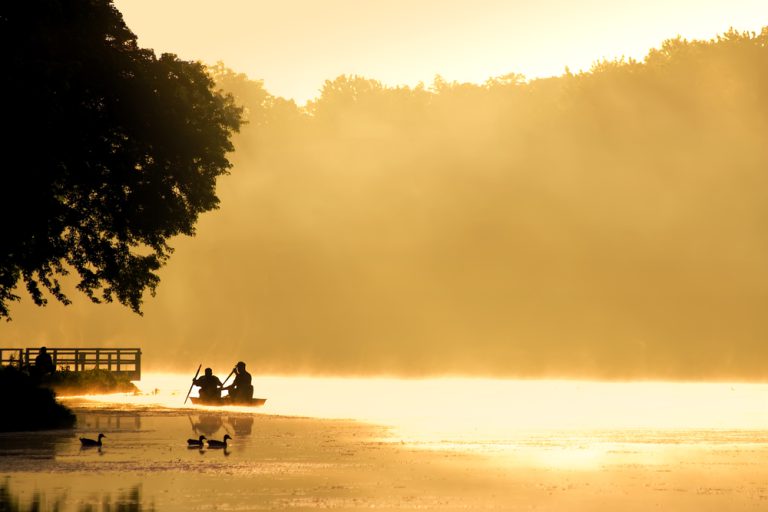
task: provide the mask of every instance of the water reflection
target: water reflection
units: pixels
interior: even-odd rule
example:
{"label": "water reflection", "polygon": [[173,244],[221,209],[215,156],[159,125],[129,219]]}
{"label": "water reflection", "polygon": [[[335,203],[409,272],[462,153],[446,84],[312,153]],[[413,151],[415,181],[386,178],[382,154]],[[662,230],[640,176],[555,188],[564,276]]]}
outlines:
{"label": "water reflection", "polygon": [[95,452],[99,454],[101,456],[103,456],[102,446],[89,446],[81,445],[79,449],[79,452]]}
{"label": "water reflection", "polygon": [[141,495],[141,488],[138,484],[128,491],[118,495],[114,503],[111,503],[109,495],[106,495],[101,504],[100,508],[96,505],[90,503],[84,504],[79,508],[80,512],[95,512],[99,511],[106,512],[133,512],[154,511],[154,505],[145,509]]}
{"label": "water reflection", "polygon": [[248,436],[252,433],[254,422],[254,417],[250,415],[233,415],[225,416],[218,414],[201,414],[196,416],[188,415],[189,422],[195,435],[205,435],[207,438],[218,435],[220,437],[226,434],[241,436]]}
{"label": "water reflection", "polygon": [[221,416],[216,414],[202,414],[197,417],[197,421],[194,421],[191,416],[188,416],[194,432],[198,435],[202,434],[208,437],[215,435],[223,426],[223,421]]}
{"label": "water reflection", "polygon": [[85,429],[98,431],[133,430],[137,431],[141,429],[141,416],[137,414],[124,414],[126,413],[114,414],[84,413],[77,413],[77,427],[80,429]]}
{"label": "water reflection", "polygon": [[[0,485],[0,511],[15,512],[20,512],[24,511],[37,512],[42,510],[41,505],[42,499],[40,493],[34,493],[27,507],[21,505],[21,501],[18,497],[11,494],[8,477]],[[60,505],[58,502],[50,510],[59,511],[60,509]]]}
{"label": "water reflection", "polygon": [[254,416],[229,416],[228,421],[232,427],[235,433],[240,436],[246,436],[251,434],[254,422]]}
{"label": "water reflection", "polygon": [[77,510],[81,512],[148,512],[156,510],[153,505],[147,507],[142,501],[141,486],[137,485],[124,492],[118,493],[113,501],[111,495],[105,494],[85,502],[79,503],[75,509],[67,498],[66,494],[58,494],[51,499],[44,493],[35,491],[30,498],[26,499],[18,493],[14,493],[10,484],[10,478],[6,477],[0,484],[0,511],[5,512],[63,512],[67,510]]}
{"label": "water reflection", "polygon": [[71,444],[75,434],[68,430],[58,431],[26,432],[0,434],[0,469],[4,466],[3,462],[13,465],[13,459],[20,458],[27,460],[53,460],[62,447]]}

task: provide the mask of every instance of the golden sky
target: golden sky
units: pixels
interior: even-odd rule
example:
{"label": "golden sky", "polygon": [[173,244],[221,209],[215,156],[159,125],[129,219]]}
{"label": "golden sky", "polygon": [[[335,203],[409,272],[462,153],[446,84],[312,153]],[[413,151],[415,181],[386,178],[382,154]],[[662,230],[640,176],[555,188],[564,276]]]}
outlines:
{"label": "golden sky", "polygon": [[730,28],[759,31],[768,21],[768,3],[764,0],[327,0],[219,0],[116,0],[116,4],[143,46],[210,63],[221,60],[232,69],[265,81],[266,88],[273,94],[303,101],[315,97],[324,80],[343,74],[356,74],[375,78],[389,85],[429,83],[437,73],[449,80],[482,82],[490,77],[515,72],[531,77],[560,75],[567,65],[573,70],[588,69],[595,60],[625,56],[640,57],[665,39],[680,35],[687,38],[709,38]]}

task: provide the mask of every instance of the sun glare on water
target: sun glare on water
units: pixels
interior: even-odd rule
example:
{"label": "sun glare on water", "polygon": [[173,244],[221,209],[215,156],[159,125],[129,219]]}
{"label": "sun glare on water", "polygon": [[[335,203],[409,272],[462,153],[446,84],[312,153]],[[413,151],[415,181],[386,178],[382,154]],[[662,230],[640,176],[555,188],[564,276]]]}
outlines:
{"label": "sun glare on water", "polygon": [[529,464],[540,467],[595,468],[604,464],[657,462],[681,456],[679,450],[701,450],[707,446],[743,446],[768,442],[764,429],[768,422],[768,384],[719,383],[609,382],[553,380],[517,380],[454,378],[409,379],[381,378],[338,378],[263,376],[254,377],[255,397],[268,398],[264,407],[203,407],[183,402],[192,380],[188,375],[146,372],[138,383],[141,393],[86,397],[91,406],[131,411],[188,410],[190,414],[239,413],[354,420],[388,427],[389,436],[382,441],[408,444],[418,449],[469,453],[512,465]]}
{"label": "sun glare on water", "polygon": [[[245,407],[226,407],[228,411],[326,418],[350,419],[387,425],[411,436],[492,437],[519,430],[566,429],[759,429],[768,424],[768,384],[634,382],[630,383],[556,380],[513,380],[458,378],[408,379],[382,378],[342,378],[262,376],[254,378],[255,397],[268,398],[266,405],[256,409]],[[148,372],[138,384],[141,394],[90,396],[91,401],[130,407],[154,408],[182,408],[191,406],[191,402],[183,403],[192,381],[188,375]]]}

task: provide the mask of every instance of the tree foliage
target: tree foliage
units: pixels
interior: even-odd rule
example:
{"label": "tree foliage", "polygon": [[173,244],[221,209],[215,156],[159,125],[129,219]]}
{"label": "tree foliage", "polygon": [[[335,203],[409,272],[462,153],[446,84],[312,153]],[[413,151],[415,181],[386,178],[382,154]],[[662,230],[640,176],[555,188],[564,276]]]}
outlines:
{"label": "tree foliage", "polygon": [[9,302],[19,299],[14,289],[22,281],[37,304],[46,304],[45,291],[64,303],[69,302],[58,279],[74,269],[79,279],[76,287],[95,302],[116,300],[139,313],[144,291],[154,292],[159,280],[156,272],[173,252],[168,239],[179,234],[192,235],[199,214],[217,207],[216,178],[229,170],[230,133],[239,129],[241,112],[231,97],[218,92],[202,63],[183,61],[171,54],[156,56],[152,50],[141,48],[110,0],[11,0],[0,3],[0,56],[5,70],[0,85],[4,124],[2,182],[0,189],[0,317],[9,316]]}

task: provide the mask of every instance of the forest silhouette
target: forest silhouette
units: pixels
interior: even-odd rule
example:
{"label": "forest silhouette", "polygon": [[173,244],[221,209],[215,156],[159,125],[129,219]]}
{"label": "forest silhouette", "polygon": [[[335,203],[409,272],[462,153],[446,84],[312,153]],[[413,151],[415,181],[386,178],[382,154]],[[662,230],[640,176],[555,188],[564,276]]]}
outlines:
{"label": "forest silhouette", "polygon": [[[83,339],[138,338],[178,361],[192,362],[220,347],[257,359],[259,371],[311,371],[329,373],[472,374],[622,378],[760,378],[768,328],[764,313],[768,291],[768,149],[768,27],[759,34],[730,31],[710,41],[669,39],[641,60],[599,61],[588,71],[529,81],[514,73],[476,84],[435,81],[413,87],[390,87],[372,79],[345,75],[325,82],[318,97],[304,106],[270,94],[261,83],[220,65],[209,68],[219,86],[243,106],[248,122],[234,138],[233,173],[218,182],[221,210],[201,220],[197,238],[177,241],[175,258],[162,273],[163,283],[141,322],[120,311],[91,312],[88,305],[67,319],[67,309],[48,307],[60,333]],[[42,327],[22,329],[16,321],[6,333],[51,337]]]}
{"label": "forest silhouette", "polygon": [[0,320],[10,318],[10,305],[21,297],[13,290],[23,285],[34,303],[45,306],[49,296],[65,304],[70,301],[58,279],[77,275],[77,289],[95,303],[116,301],[139,313],[144,295],[152,295],[160,279],[155,272],[171,257],[170,237],[193,234],[199,214],[217,208],[216,178],[230,169],[226,154],[234,149],[229,137],[240,125],[240,111],[228,96],[220,95],[203,65],[142,48],[110,0],[37,1],[0,3],[0,52],[7,74],[0,83],[0,95],[5,101],[3,119],[10,128],[1,140],[5,159],[0,190],[0,218],[4,222],[0,245]]}

